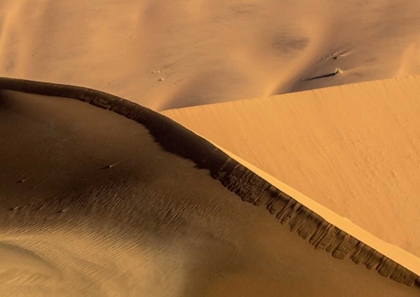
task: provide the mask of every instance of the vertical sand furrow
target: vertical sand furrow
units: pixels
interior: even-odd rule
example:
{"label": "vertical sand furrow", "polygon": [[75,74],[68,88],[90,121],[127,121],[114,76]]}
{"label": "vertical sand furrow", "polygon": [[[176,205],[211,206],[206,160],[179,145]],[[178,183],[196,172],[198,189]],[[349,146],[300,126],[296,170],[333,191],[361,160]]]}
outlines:
{"label": "vertical sand furrow", "polygon": [[[292,232],[296,232],[305,240],[310,237],[309,243],[315,246],[316,249],[325,250],[337,259],[343,259],[350,258],[357,264],[361,263],[369,269],[376,269],[381,276],[389,277],[393,280],[411,286],[420,280],[418,276],[376,251],[372,248],[362,243],[350,235],[330,224],[284,193],[277,189],[278,192],[274,199],[269,200],[267,207],[270,213],[275,215],[283,224],[289,222],[290,228]],[[237,165],[234,170],[227,174],[219,174],[222,184],[229,184],[238,180],[237,176],[247,176],[242,172],[249,170],[241,165]],[[248,193],[242,193],[243,196],[254,195],[252,193],[261,191],[261,188],[268,189],[270,188],[254,180],[260,177],[253,175],[247,184],[258,185],[259,189],[255,189],[250,186]],[[260,195],[266,199],[266,192]],[[245,197],[241,198],[245,201],[249,200]]]}

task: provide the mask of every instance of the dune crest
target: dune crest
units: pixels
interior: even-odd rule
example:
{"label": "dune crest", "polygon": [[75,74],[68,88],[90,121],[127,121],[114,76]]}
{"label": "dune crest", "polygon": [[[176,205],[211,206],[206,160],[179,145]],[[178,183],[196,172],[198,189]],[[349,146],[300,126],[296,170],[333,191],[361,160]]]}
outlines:
{"label": "dune crest", "polygon": [[[19,121],[35,120],[34,129],[42,128],[52,139],[46,138],[46,144],[58,146],[53,159],[50,155],[47,161],[57,168],[55,172],[37,170],[44,176],[38,188],[33,188],[32,194],[14,182],[14,186],[10,183],[19,168],[9,152],[4,164],[15,165],[4,171],[5,179],[1,179],[5,190],[2,211],[8,211],[8,216],[3,216],[3,224],[9,231],[29,232],[35,226],[47,230],[57,222],[68,226],[78,222],[96,234],[104,232],[109,223],[117,224],[105,238],[111,240],[118,236],[131,239],[139,239],[140,246],[148,245],[149,231],[154,230],[156,236],[173,234],[174,238],[188,238],[189,248],[180,240],[181,249],[190,254],[195,248],[212,246],[222,252],[214,263],[219,271],[227,271],[229,276],[240,275],[254,278],[252,272],[266,280],[265,284],[272,281],[266,276],[282,274],[283,261],[291,261],[291,265],[299,269],[298,262],[310,263],[324,259],[325,264],[311,264],[310,280],[321,283],[346,275],[347,280],[325,291],[325,287],[319,285],[311,287],[312,293],[351,296],[357,291],[369,290],[370,294],[381,294],[386,291],[388,295],[417,294],[419,279],[417,275],[358,241],[354,237],[326,222],[320,217],[274,186],[277,182],[269,183],[206,141],[176,123],[145,108],[108,94],[83,88],[9,79],[1,79],[3,120],[6,124],[20,113],[28,114]],[[382,275],[410,286],[416,286],[409,291],[394,285],[385,278],[367,277],[367,271],[343,261],[333,263],[316,250],[305,249],[306,243],[292,239],[276,220],[272,220],[265,209],[253,207],[234,198],[236,195],[255,205],[264,205],[283,224],[289,224],[292,230],[307,239],[319,249],[325,249],[337,259],[349,258],[377,271]],[[56,127],[56,135],[64,135],[60,132],[63,127],[67,138],[76,137],[86,152],[81,155],[71,147],[61,146],[65,137],[54,138],[50,127]],[[148,174],[155,174],[159,171],[188,186],[182,187],[170,179],[161,177],[155,179],[158,184],[163,182],[164,187],[151,188],[152,179],[140,178],[144,166]],[[88,114],[97,114],[93,119],[107,115],[108,121],[91,121],[90,125],[102,128],[83,130],[83,124],[73,119],[83,118]],[[98,166],[109,158],[117,159],[119,155],[131,156],[131,162],[113,166]],[[158,163],[162,167],[170,159],[181,167],[175,172],[139,164]],[[186,195],[184,199],[167,199],[175,191],[196,191],[196,195]],[[84,107],[77,101],[45,96],[60,96],[86,101],[105,110]],[[273,279],[273,283],[264,289],[278,293],[277,286],[286,286],[288,282],[283,282]],[[157,194],[139,196],[149,202],[141,204],[134,194],[157,190],[164,192]],[[37,150],[35,154],[41,154],[40,158],[28,162],[25,166],[37,168],[37,163],[42,162],[43,150]],[[117,145],[101,145],[102,137],[120,131],[109,140]],[[192,293],[205,289],[205,283],[198,283],[196,287],[182,289]],[[206,264],[197,277],[204,277],[214,269]],[[44,191],[43,199],[50,201],[28,200],[39,191]],[[276,257],[270,251],[292,253],[273,262]],[[61,153],[80,163],[62,163]],[[245,264],[251,259],[260,260],[263,270],[258,270],[254,263]],[[222,282],[213,288],[225,292],[227,283]],[[213,190],[202,192],[199,183],[205,183]],[[338,269],[335,274],[323,274],[319,270]],[[26,133],[23,141],[42,134]],[[176,207],[165,210],[165,199]],[[310,281],[297,274],[293,281]],[[146,150],[160,155],[153,159],[147,154]],[[354,286],[355,282],[370,282],[365,286]],[[141,214],[152,214],[149,223]],[[311,255],[302,258],[301,248]],[[238,262],[226,261],[235,254]],[[166,152],[160,152],[151,148],[163,147]],[[302,290],[304,286],[294,286],[292,290]],[[76,176],[67,171],[81,170]],[[17,200],[27,204],[16,207]],[[130,170],[140,170],[134,177]],[[66,182],[79,186],[68,188]],[[240,268],[233,263],[243,263],[244,267]],[[89,169],[93,164],[97,167],[96,171]],[[257,280],[251,290],[259,287]],[[56,126],[49,125],[52,119],[56,122]],[[84,155],[92,158],[86,163]],[[221,281],[226,276],[224,272],[220,275]],[[87,172],[93,179],[85,179]],[[121,120],[120,126],[111,125]],[[222,183],[216,183],[208,174]],[[198,226],[204,229],[196,234]],[[106,134],[97,133],[105,128]],[[143,124],[134,130],[136,123]],[[103,223],[94,224],[98,218]],[[188,266],[198,264],[193,260]],[[128,140],[132,144],[137,145],[124,145]],[[144,134],[144,126],[150,133]],[[195,174],[188,174],[190,170],[195,170]],[[73,109],[66,108],[72,103]],[[287,272],[288,278],[294,275]],[[145,153],[139,155],[139,149]],[[13,193],[13,200],[8,198]],[[48,113],[50,117],[41,116]],[[92,148],[96,153],[91,155]]]}
{"label": "dune crest", "polygon": [[164,114],[221,147],[227,150],[335,212],[383,240],[420,258],[420,231],[415,227],[419,222],[420,205],[417,198],[420,191],[418,179],[420,168],[420,144],[417,140],[420,134],[417,121],[420,110],[417,98],[420,93],[420,77],[414,76],[328,88],[292,94],[164,111]]}

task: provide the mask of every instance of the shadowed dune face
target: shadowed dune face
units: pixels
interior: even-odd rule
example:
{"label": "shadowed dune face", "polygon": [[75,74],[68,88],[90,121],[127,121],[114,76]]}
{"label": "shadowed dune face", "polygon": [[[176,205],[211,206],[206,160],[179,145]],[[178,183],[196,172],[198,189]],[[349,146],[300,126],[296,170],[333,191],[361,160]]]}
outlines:
{"label": "shadowed dune face", "polygon": [[[75,85],[83,85],[113,93],[156,110],[243,99],[363,81],[420,73],[417,43],[420,29],[420,2],[416,0],[391,1],[387,0],[311,0],[289,1],[265,0],[175,0],[171,1],[141,0],[75,0],[64,3],[52,0],[2,0],[0,4],[0,75],[12,77],[56,82]],[[307,79],[331,73],[337,67],[344,70],[343,75],[314,80]]]}
{"label": "shadowed dune face", "polygon": [[158,142],[146,127],[115,113],[72,99],[42,96],[3,90],[0,95],[0,292],[15,296],[81,296],[280,296],[418,296],[420,288],[404,286],[357,265],[348,260],[340,261],[331,257],[328,253],[317,251],[283,226],[263,208],[242,202],[237,196],[211,177],[208,170],[200,169],[191,161],[164,150],[164,144]]}

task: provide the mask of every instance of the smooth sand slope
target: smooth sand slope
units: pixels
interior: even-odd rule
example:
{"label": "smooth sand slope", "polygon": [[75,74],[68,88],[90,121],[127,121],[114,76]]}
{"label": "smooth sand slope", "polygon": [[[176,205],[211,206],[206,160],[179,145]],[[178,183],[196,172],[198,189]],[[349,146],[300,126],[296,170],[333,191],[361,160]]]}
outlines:
{"label": "smooth sand slope", "polygon": [[[401,284],[353,263],[348,257],[372,267],[398,281],[415,280],[412,275],[342,232],[337,234],[331,226],[292,199],[245,168],[209,143],[173,122],[151,111],[119,98],[87,89],[0,79],[0,260],[0,296],[170,296],[418,296],[420,287]],[[320,249],[326,249],[329,253],[317,250],[278,221],[289,225]]]}
{"label": "smooth sand slope", "polygon": [[292,94],[167,111],[163,113],[213,142],[235,154],[281,181],[349,220],[388,243],[399,247],[420,259],[420,197],[420,122],[420,76],[416,76],[327,88]]}
{"label": "smooth sand slope", "polygon": [[[45,0],[1,0],[0,5],[0,75],[5,76],[87,86],[113,93],[156,110],[264,96],[342,84],[407,75],[420,74],[420,0],[311,0],[289,1],[267,0],[180,0],[167,1],[147,0],[77,0],[67,1]],[[337,67],[343,69],[343,75],[316,79],[312,78],[333,73]]]}

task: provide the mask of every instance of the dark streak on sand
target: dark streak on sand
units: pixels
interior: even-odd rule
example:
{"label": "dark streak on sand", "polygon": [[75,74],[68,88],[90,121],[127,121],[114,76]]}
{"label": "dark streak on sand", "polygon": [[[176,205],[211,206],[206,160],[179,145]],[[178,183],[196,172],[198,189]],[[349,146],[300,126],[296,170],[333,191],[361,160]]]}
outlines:
{"label": "dark streak on sand", "polygon": [[[86,88],[71,86],[5,78],[0,78],[0,89],[10,90],[41,95],[74,98],[117,113],[144,125],[151,133],[154,138],[166,150],[193,161],[198,168],[209,170],[212,177],[222,183],[225,187],[239,196],[244,201],[257,206],[262,205],[283,224],[288,224],[291,231],[297,233],[317,249],[326,251],[338,259],[350,258],[354,263],[364,265],[369,269],[374,269],[381,275],[409,286],[420,285],[420,277],[348,234],[329,223],[321,217],[296,201],[291,197],[279,190],[211,144],[172,120],[149,109],[115,96],[102,92]],[[111,168],[116,164],[111,164],[104,168]]]}
{"label": "dark streak on sand", "polygon": [[304,78],[300,80],[303,81],[307,81],[316,80],[318,79],[331,77],[336,76],[340,74],[340,71],[338,69],[333,72],[317,76],[308,78]]}

